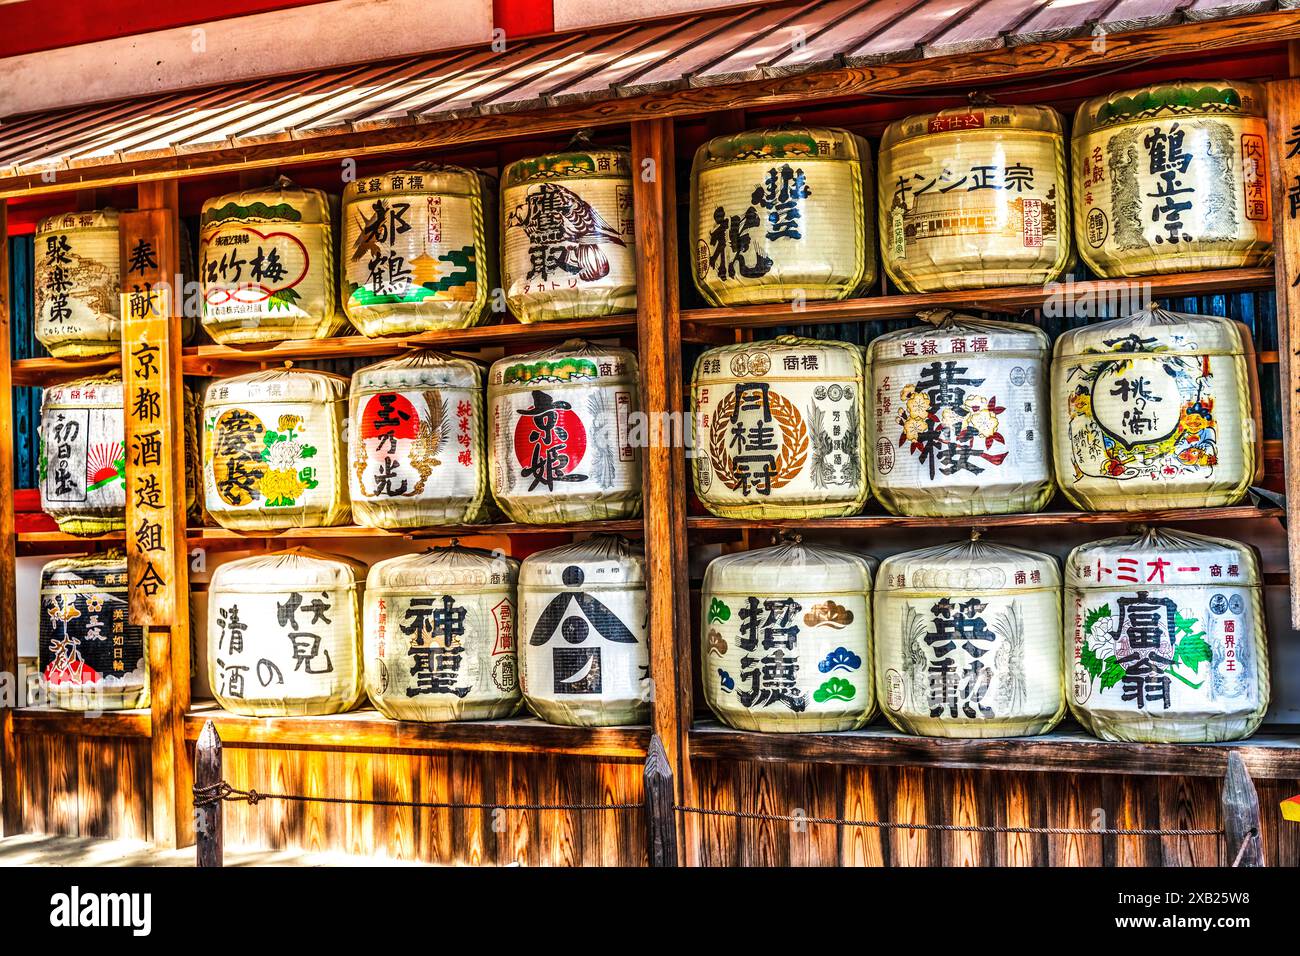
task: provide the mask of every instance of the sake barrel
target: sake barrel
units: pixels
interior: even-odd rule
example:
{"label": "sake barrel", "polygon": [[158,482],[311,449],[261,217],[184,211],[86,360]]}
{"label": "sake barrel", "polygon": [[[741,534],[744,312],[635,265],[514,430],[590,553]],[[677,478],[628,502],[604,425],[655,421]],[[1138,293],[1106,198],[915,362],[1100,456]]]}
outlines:
{"label": "sake barrel", "polygon": [[636,311],[636,248],[633,221],[632,182],[629,153],[624,149],[602,149],[579,137],[562,153],[520,160],[505,168],[502,198],[502,269],[507,305],[522,323],[589,318]]}
{"label": "sake barrel", "polygon": [[1174,313],[1151,307],[1126,318],[1068,330],[1056,341],[1052,373],[1055,472],[1063,493],[1081,509],[1098,511],[1149,510],[1230,505],[1242,500],[1258,467],[1252,393],[1246,355],[1248,333],[1237,323],[1217,317]]}
{"label": "sake barrel", "polygon": [[488,719],[512,716],[521,705],[516,652],[516,591],[519,561],[487,551],[455,546],[395,557],[371,566],[365,594],[365,688],[372,703],[384,716],[400,720],[441,721]]}
{"label": "sake barrel", "polygon": [[329,337],[346,327],[346,319],[337,312],[333,200],[321,190],[298,187],[282,176],[270,187],[216,197],[203,204],[200,231],[200,266],[203,326],[218,343],[227,345]]}
{"label": "sake barrel", "polygon": [[39,655],[39,681],[44,700],[53,707],[72,710],[117,710],[149,707],[150,696],[148,657],[142,626],[132,623],[128,597],[128,573],[125,555],[120,549],[101,554],[57,559],[43,566],[40,582]]}
{"label": "sake barrel", "polygon": [[303,547],[222,563],[212,574],[209,585],[207,634],[209,680],[217,702],[228,712],[252,716],[327,715],[351,710],[363,699],[361,612],[366,570],[364,565],[349,558],[325,554]]}
{"label": "sake barrel", "polygon": [[1047,399],[1050,346],[1046,334],[1033,326],[937,312],[922,316],[932,324],[887,333],[873,340],[867,350],[871,387],[869,411],[871,485],[880,501],[892,514],[944,516],[1031,512],[1040,510],[1055,493],[1050,462],[1050,416]]}
{"label": "sake barrel", "polygon": [[215,381],[207,389],[204,411],[204,481],[206,509],[221,526],[238,530],[269,530],[346,524],[350,514],[343,430],[348,379],[332,374],[284,367]]}
{"label": "sake barrel", "polygon": [[410,168],[352,181],[343,192],[343,307],[352,323],[365,336],[380,336],[468,328],[482,322],[492,286],[492,259],[496,255],[494,186],[484,174],[460,167],[418,164]]}
{"label": "sake barrel", "polygon": [[695,286],[710,304],[726,306],[793,301],[844,299],[873,283],[877,271],[873,221],[874,185],[867,142],[845,130],[791,126],[713,138],[699,148],[693,162],[690,217]]}
{"label": "sake barrel", "polygon": [[484,518],[487,483],[481,367],[471,361],[429,351],[417,351],[363,368],[353,375],[350,393],[350,488],[353,514],[358,525],[394,529],[470,523]]}
{"label": "sake barrel", "polygon": [[641,460],[631,432],[640,414],[636,355],[625,348],[598,346],[574,338],[542,351],[505,357],[490,366],[488,392],[490,440],[489,476],[496,504],[514,521],[538,524],[625,518],[641,513]]}
{"label": "sake barrel", "polygon": [[708,350],[696,362],[692,385],[695,490],[703,505],[718,516],[738,518],[803,518],[857,514],[870,495],[866,461],[865,372],[862,349],[846,343],[782,336],[770,341],[740,343]]}
{"label": "sake barrel", "polygon": [[1263,265],[1272,258],[1272,237],[1265,89],[1257,84],[1234,80],[1217,82],[1174,82],[1089,99],[1078,107],[1073,128],[1074,224],[1077,248],[1089,267],[1104,278]]}
{"label": "sake barrel", "polygon": [[1076,718],[1089,731],[1102,739],[1147,742],[1209,742],[1241,739],[1256,731],[1270,703],[1269,664],[1259,565],[1253,548],[1240,542],[1166,529],[1153,529],[1085,544],[1073,550],[1066,562],[1064,652],[1069,669],[1069,705]]}
{"label": "sake barrel", "polygon": [[123,409],[123,387],[120,372],[114,371],[47,387],[43,392],[40,423],[39,474],[41,509],[55,519],[62,532],[80,535],[93,535],[125,530],[125,476],[126,454]]}
{"label": "sake barrel", "polygon": [[981,541],[974,531],[970,540],[893,555],[882,562],[877,578],[874,602],[874,646],[877,692],[888,721],[905,732],[927,736],[974,738],[1024,736],[1045,733],[1057,724],[1065,712],[1059,632],[1061,621],[1061,578],[1056,559],[1044,553]]}
{"label": "sake barrel", "polygon": [[520,684],[526,704],[540,718],[551,723],[581,726],[612,726],[647,722],[650,715],[648,625],[643,547],[619,536],[602,534],[526,557],[520,569],[518,590],[521,643],[519,647]]}
{"label": "sake barrel", "polygon": [[725,555],[713,560],[706,569],[701,596],[701,642],[702,680],[707,704],[720,720],[737,729],[768,732],[828,732],[862,728],[876,711],[870,646],[872,573],[867,558],[838,549],[805,544],[797,540],[777,546]]}
{"label": "sake barrel", "polygon": [[1072,255],[1062,118],[1053,108],[980,103],[906,118],[890,124],[882,136],[879,163],[879,226],[884,266],[891,280],[904,291],[915,293],[1043,283],[1057,279]]}
{"label": "sake barrel", "polygon": [[118,211],[111,209],[88,212],[77,212],[47,217],[37,224],[34,242],[35,337],[58,359],[79,359],[114,354],[120,350],[121,325]]}

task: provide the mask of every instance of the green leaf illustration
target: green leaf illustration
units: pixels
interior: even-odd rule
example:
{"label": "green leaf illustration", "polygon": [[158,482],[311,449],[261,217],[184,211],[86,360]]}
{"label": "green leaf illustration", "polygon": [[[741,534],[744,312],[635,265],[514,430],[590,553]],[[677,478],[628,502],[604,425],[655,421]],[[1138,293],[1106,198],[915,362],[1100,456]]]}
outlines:
{"label": "green leaf illustration", "polygon": [[1080,655],[1080,663],[1088,673],[1091,678],[1095,679],[1101,675],[1104,668],[1104,664],[1101,658],[1097,656],[1091,646],[1085,641],[1082,647]]}
{"label": "green leaf illustration", "polygon": [[1106,659],[1105,666],[1101,676],[1101,686],[1103,690],[1108,689],[1114,686],[1122,680],[1126,675],[1125,669],[1119,662],[1117,657],[1113,655]]}
{"label": "green leaf illustration", "polygon": [[729,620],[731,613],[729,608],[721,599],[714,597],[710,604],[708,615],[708,623],[723,622]]}
{"label": "green leaf illustration", "polygon": [[303,445],[299,454],[301,458],[309,458],[315,456],[318,450],[315,446],[307,445]]}
{"label": "green leaf illustration", "polygon": [[1212,651],[1209,644],[1201,634],[1184,636],[1175,646],[1173,656],[1175,664],[1181,663],[1195,674],[1199,669],[1200,663],[1212,661]]}
{"label": "green leaf illustration", "polygon": [[298,477],[309,489],[313,489],[317,487],[319,483],[314,477],[314,468],[304,468],[298,472]]}
{"label": "green leaf illustration", "polygon": [[1111,610],[1108,604],[1104,604],[1087,612],[1084,621],[1084,627],[1085,633],[1090,631],[1094,624],[1102,619],[1111,617]]}
{"label": "green leaf illustration", "polygon": [[300,299],[300,295],[293,288],[286,288],[275,292],[271,294],[268,300],[268,311],[273,312],[282,309],[287,311],[295,303]]}
{"label": "green leaf illustration", "polygon": [[857,690],[852,683],[843,678],[833,677],[826,681],[814,692],[813,697],[817,703],[823,703],[830,700],[837,700],[850,701],[854,696]]}

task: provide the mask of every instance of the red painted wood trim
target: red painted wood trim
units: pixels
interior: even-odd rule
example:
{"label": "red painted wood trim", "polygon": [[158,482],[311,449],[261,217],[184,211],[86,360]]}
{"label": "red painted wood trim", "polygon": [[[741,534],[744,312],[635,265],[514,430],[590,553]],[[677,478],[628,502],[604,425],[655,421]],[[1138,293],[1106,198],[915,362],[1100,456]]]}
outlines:
{"label": "red painted wood trim", "polygon": [[554,13],[552,0],[493,0],[493,27],[504,30],[507,40],[516,38],[546,34],[554,31]]}

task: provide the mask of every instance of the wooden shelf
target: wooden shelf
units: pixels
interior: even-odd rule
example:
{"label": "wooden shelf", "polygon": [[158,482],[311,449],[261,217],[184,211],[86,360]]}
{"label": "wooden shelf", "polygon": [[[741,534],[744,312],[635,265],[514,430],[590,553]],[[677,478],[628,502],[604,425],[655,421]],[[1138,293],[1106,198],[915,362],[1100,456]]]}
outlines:
{"label": "wooden shelf", "polygon": [[1054,293],[1097,296],[1129,290],[1145,290],[1153,299],[1267,289],[1274,285],[1274,269],[1266,268],[1216,270],[1124,279],[1095,280],[1071,285],[1064,283],[1048,286],[1022,286],[937,293],[888,295],[835,301],[809,302],[796,311],[790,303],[686,310],[682,312],[683,336],[689,336],[693,327],[753,328],[786,325],[806,325],[904,319],[915,320],[918,311],[947,308],[969,312],[998,312],[1016,314],[1026,310],[1042,308]]}
{"label": "wooden shelf", "polygon": [[200,376],[222,375],[232,370],[232,364],[277,364],[286,360],[298,361],[390,356],[418,348],[432,348],[444,351],[470,350],[492,345],[519,344],[562,340],[573,337],[600,338],[636,332],[636,314],[623,314],[594,319],[523,324],[511,319],[472,328],[384,338],[369,338],[356,334],[327,338],[288,341],[267,345],[260,344],[238,347],[210,344],[183,348],[183,367],[185,374]]}
{"label": "wooden shelf", "polygon": [[51,386],[79,378],[120,368],[120,356],[114,354],[84,361],[71,361],[50,357],[14,360],[11,364],[11,380],[13,386]]}
{"label": "wooden shelf", "polygon": [[59,734],[89,737],[149,737],[151,733],[151,712],[147,709],[108,711],[97,714],[44,707],[15,708],[12,712],[15,732],[21,734]]}
{"label": "wooden shelf", "polygon": [[692,759],[742,760],[860,765],[897,765],[960,769],[1223,777],[1229,752],[1239,750],[1254,778],[1294,779],[1300,777],[1300,733],[1259,733],[1244,741],[1215,744],[1163,744],[1108,742],[1092,737],[1072,722],[1039,737],[1003,738],[977,740],[918,737],[903,734],[880,720],[864,730],[838,733],[784,734],[737,731],[713,721],[697,723],[689,734]]}
{"label": "wooden shelf", "polygon": [[1071,524],[1112,524],[1165,523],[1282,519],[1285,513],[1279,508],[1248,505],[1217,508],[1193,508],[1138,512],[1089,512],[1054,510],[1028,514],[990,515],[954,517],[921,517],[872,514],[844,517],[797,519],[738,519],[709,516],[689,516],[688,529],[700,531],[744,529],[799,530],[896,528],[920,527],[935,528],[953,528]]}
{"label": "wooden shelf", "polygon": [[502,720],[429,723],[388,720],[372,708],[323,717],[247,717],[226,713],[212,701],[195,702],[186,718],[186,739],[197,740],[207,719],[213,720],[224,744],[306,746],[348,750],[371,749],[418,751],[443,750],[494,751],[644,759],[651,731],[646,725],[599,728],[572,727],[549,724],[528,716]]}

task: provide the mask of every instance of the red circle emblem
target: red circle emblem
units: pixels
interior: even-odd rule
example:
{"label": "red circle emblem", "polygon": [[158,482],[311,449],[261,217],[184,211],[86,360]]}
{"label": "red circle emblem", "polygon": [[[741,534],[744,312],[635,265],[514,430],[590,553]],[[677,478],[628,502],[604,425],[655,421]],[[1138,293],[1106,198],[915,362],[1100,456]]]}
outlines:
{"label": "red circle emblem", "polygon": [[551,449],[557,449],[568,457],[561,470],[565,474],[572,473],[583,459],[587,445],[587,437],[585,428],[579,416],[571,410],[561,409],[554,412],[556,417],[555,424],[549,430],[549,437],[543,423],[539,423],[529,416],[519,416],[514,433],[514,447],[517,460],[524,467],[532,466],[535,449],[539,460],[544,460]]}

